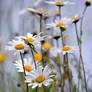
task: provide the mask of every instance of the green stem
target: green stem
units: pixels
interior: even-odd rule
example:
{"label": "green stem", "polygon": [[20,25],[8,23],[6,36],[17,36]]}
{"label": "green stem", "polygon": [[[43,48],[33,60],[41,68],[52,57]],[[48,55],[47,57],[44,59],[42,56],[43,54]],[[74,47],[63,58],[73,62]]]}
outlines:
{"label": "green stem", "polygon": [[61,6],[59,6],[59,18],[61,21]]}
{"label": "green stem", "polygon": [[[24,72],[24,76],[26,76],[26,73],[24,67],[24,62],[22,53],[20,51],[20,55],[21,59]],[[26,88],[27,92],[29,92],[28,85],[26,82]]]}
{"label": "green stem", "polygon": [[[87,87],[86,76],[85,71],[84,64],[82,56],[81,45],[82,44],[78,42],[80,41],[78,40],[82,41],[81,40],[81,38],[82,34],[81,33],[80,40],[79,38],[78,34],[77,25],[75,22],[75,27],[77,39],[79,49],[80,53],[79,66],[79,74],[82,72],[80,70],[81,66],[80,66],[82,62],[83,73],[84,75],[83,74],[84,78],[85,86],[86,92],[88,92],[87,89]],[[81,30],[81,32],[82,32],[82,31]]]}
{"label": "green stem", "polygon": [[72,82],[69,69],[68,60],[68,53],[66,53],[66,57],[67,67],[68,76],[69,86],[70,92],[72,92],[73,87],[72,86]]}
{"label": "green stem", "polygon": [[42,15],[40,15],[40,32],[42,32]]}
{"label": "green stem", "polygon": [[[63,77],[62,81],[62,85],[61,92],[64,92],[64,89],[65,81]],[[61,35],[62,39],[62,47],[64,47],[64,41],[63,37],[62,28],[60,28]],[[65,58],[65,54],[63,57],[63,67],[64,69]],[[65,69],[64,70],[65,72]]]}
{"label": "green stem", "polygon": [[34,59],[34,56],[32,48],[31,51],[34,63],[35,67],[36,70],[37,68],[36,63]]}

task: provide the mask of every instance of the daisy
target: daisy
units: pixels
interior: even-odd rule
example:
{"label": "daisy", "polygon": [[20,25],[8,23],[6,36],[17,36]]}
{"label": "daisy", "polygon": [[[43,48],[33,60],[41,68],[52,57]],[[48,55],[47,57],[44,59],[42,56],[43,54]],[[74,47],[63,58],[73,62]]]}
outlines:
{"label": "daisy", "polygon": [[18,72],[24,72],[24,69],[25,69],[26,76],[29,72],[30,72],[34,70],[35,68],[34,64],[32,62],[32,58],[26,58],[22,59],[24,60],[24,68],[23,67],[21,59],[14,62],[15,67],[17,68]]}
{"label": "daisy", "polygon": [[76,23],[84,16],[79,16],[77,13],[75,16],[71,18],[72,23]]}
{"label": "daisy", "polygon": [[13,40],[9,42],[5,49],[11,51],[15,52],[13,53],[16,54],[20,52],[23,53],[25,52],[23,51],[28,49],[28,47],[24,42],[24,41],[17,39],[15,40]]}
{"label": "daisy", "polygon": [[46,24],[46,28],[53,28],[51,27],[58,28],[66,28],[68,25],[69,24],[72,22],[69,18],[63,18],[59,21],[56,21],[52,23]]}
{"label": "daisy", "polygon": [[22,15],[26,13],[27,11],[28,13],[28,9],[34,9],[36,7],[32,5],[29,5],[27,8],[23,9],[20,11],[19,12],[20,15]]}
{"label": "daisy", "polygon": [[34,71],[29,73],[26,77],[26,81],[24,82],[28,83],[28,86],[32,86],[32,88],[41,87],[42,85],[47,86],[51,85],[52,80],[53,81],[52,77],[55,77],[55,74],[52,74],[52,69],[49,68],[51,67],[45,66],[45,68],[44,68],[41,66],[39,66],[36,71],[35,69]]}
{"label": "daisy", "polygon": [[77,50],[78,50],[78,47],[68,46],[64,46],[62,49],[63,56],[64,55],[67,53],[72,53]]}
{"label": "daisy", "polygon": [[6,55],[4,53],[0,53],[0,63],[4,62],[6,59]]}
{"label": "daisy", "polygon": [[42,9],[38,9],[28,8],[27,10],[30,12],[35,13],[39,15],[47,15],[47,14],[46,10]]}
{"label": "daisy", "polygon": [[43,37],[39,36],[42,34],[40,33],[37,35],[32,36],[34,35],[30,33],[29,34],[28,32],[26,37],[24,36],[17,37],[18,39],[23,40],[27,43],[29,43],[36,47],[40,47],[41,45],[41,41],[43,40],[45,36],[41,36]]}
{"label": "daisy", "polygon": [[31,9],[29,8],[34,9],[44,0],[37,0],[34,4],[30,5],[26,8],[20,11],[19,14],[21,15],[29,11],[27,10],[29,9]]}
{"label": "daisy", "polygon": [[73,2],[65,1],[57,0],[55,1],[46,1],[46,3],[58,6],[71,5],[75,4]]}
{"label": "daisy", "polygon": [[34,61],[36,62],[40,62],[42,59],[42,54],[38,53],[36,53],[32,56],[34,57]]}

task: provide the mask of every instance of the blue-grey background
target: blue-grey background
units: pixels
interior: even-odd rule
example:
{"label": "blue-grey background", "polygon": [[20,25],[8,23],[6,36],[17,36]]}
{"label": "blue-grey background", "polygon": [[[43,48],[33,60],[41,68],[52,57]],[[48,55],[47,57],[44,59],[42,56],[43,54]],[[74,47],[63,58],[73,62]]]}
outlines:
{"label": "blue-grey background", "polygon": [[[12,39],[13,39],[16,34],[22,35],[26,35],[27,32],[39,31],[39,20],[32,15],[28,13],[27,13],[23,15],[19,15],[20,10],[21,10],[27,7],[31,4],[31,5],[38,1],[36,0],[0,0],[0,52],[4,52],[4,48],[8,41]],[[92,74],[92,6],[90,7],[88,7],[87,11],[86,11],[84,20],[83,29],[83,36],[82,41],[83,39],[83,46],[82,44],[83,49],[82,49],[84,64],[85,64],[85,68],[87,76]],[[2,92],[1,88],[4,88],[5,92],[13,92],[11,86],[13,86],[14,85],[17,89],[16,83],[17,85],[16,77],[18,76],[16,71],[15,68],[12,63],[12,59],[10,57],[9,59],[10,55],[4,63],[0,65],[0,92]],[[68,0],[66,1],[71,1],[75,2],[75,5],[66,6],[62,8],[62,16],[68,17],[72,17],[77,14],[81,14],[84,8],[84,4],[86,0]],[[71,25],[70,26],[66,33],[67,34],[70,36],[70,40],[68,42],[69,45],[77,45],[76,40],[74,29],[74,27],[75,26]],[[54,8],[58,8],[53,5],[48,5],[44,3],[44,0],[41,0],[43,1],[39,3],[37,7],[39,9],[44,9],[49,10]],[[92,79],[90,79],[90,83],[92,84]],[[12,80],[14,80],[14,84],[13,82],[12,84]]]}

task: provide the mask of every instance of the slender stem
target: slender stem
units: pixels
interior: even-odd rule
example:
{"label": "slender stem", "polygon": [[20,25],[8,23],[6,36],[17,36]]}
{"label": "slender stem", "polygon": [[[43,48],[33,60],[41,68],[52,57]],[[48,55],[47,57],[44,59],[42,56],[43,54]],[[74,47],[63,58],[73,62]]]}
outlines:
{"label": "slender stem", "polygon": [[[62,76],[61,66],[63,66],[62,63],[59,62],[58,64],[59,66],[59,70],[61,78],[61,86],[62,86],[63,74]],[[56,41],[57,47],[57,49],[59,44],[58,43],[58,38]],[[58,56],[59,58],[59,53]]]}
{"label": "slender stem", "polygon": [[69,86],[70,92],[72,92],[72,82],[69,69],[69,67],[68,63],[69,65],[68,60],[68,53],[66,53],[66,57],[67,67],[68,76]]}
{"label": "slender stem", "polygon": [[61,21],[61,6],[59,6],[59,18]]}
{"label": "slender stem", "polygon": [[[82,54],[82,48],[81,50],[82,46],[81,45],[83,44],[80,44],[80,59],[82,63],[83,72],[84,74],[84,79],[86,92],[88,92],[87,86],[86,77],[85,71],[84,64],[82,56],[81,52]],[[87,6],[85,6],[85,7],[82,14],[83,15],[81,20],[80,23],[80,40],[82,40],[83,31],[82,26],[83,28],[83,21],[85,13],[87,9]]]}
{"label": "slender stem", "polygon": [[[24,67],[24,62],[22,53],[20,51],[20,55],[21,59],[24,72],[24,76],[26,76],[26,73]],[[26,88],[27,92],[29,92],[28,85],[26,82]]]}
{"label": "slender stem", "polygon": [[80,40],[82,38],[83,30],[82,31],[83,25],[83,21],[85,13],[87,9],[87,7],[86,5],[83,11],[82,16],[80,23]]}
{"label": "slender stem", "polygon": [[62,39],[62,47],[64,47],[64,41],[63,37],[62,28],[60,28],[61,35]]}
{"label": "slender stem", "polygon": [[43,85],[44,92],[47,92],[45,86]]}
{"label": "slender stem", "polygon": [[21,51],[20,54],[21,59],[24,72],[24,76],[26,76],[25,70],[24,67],[24,62],[23,57]]}
{"label": "slender stem", "polygon": [[[79,59],[79,63],[78,72],[79,72],[78,77],[78,92],[79,90],[80,85],[79,87],[80,84],[80,78],[79,77],[81,73],[81,64],[80,66],[81,62]],[[74,23],[75,27],[76,36],[79,49],[80,49],[80,46],[78,33],[77,27],[77,23]]]}
{"label": "slender stem", "polygon": [[42,15],[40,15],[40,32],[42,32]]}
{"label": "slender stem", "polygon": [[[62,28],[60,28],[61,35],[62,39],[62,47],[64,47],[64,41],[63,37]],[[64,92],[64,89],[65,81],[63,77],[62,83],[62,87],[61,92]],[[63,67],[64,69],[65,58],[65,54],[63,57]],[[64,70],[65,72],[65,69]]]}
{"label": "slender stem", "polygon": [[36,70],[37,68],[36,63],[34,59],[34,56],[32,48],[31,51],[34,63],[35,67]]}
{"label": "slender stem", "polygon": [[[82,66],[84,75],[84,79],[86,92],[88,92],[87,89],[87,87],[86,76],[85,71],[84,64],[82,56],[81,45],[81,43],[79,43],[79,39],[77,27],[76,23],[75,22],[75,27],[77,39],[78,44],[80,53],[79,66],[79,74],[80,72],[80,68],[81,68],[80,64],[82,63]],[[81,38],[80,39],[81,41]]]}

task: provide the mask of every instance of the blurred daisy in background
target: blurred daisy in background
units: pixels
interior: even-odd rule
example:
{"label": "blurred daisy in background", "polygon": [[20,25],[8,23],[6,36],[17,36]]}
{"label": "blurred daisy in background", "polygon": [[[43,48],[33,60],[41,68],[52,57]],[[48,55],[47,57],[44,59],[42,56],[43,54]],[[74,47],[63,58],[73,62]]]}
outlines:
{"label": "blurred daisy in background", "polygon": [[73,53],[75,51],[79,50],[78,47],[70,46],[64,46],[62,49],[62,54],[65,55],[67,53]]}
{"label": "blurred daisy in background", "polygon": [[46,24],[46,28],[53,28],[54,26],[55,30],[57,28],[62,28],[60,27],[66,28],[72,21],[68,18],[62,18],[62,19],[58,21],[56,20],[55,22]]}
{"label": "blurred daisy in background", "polygon": [[60,48],[58,48],[54,46],[52,46],[48,43],[44,43],[43,46],[43,48],[44,50],[49,52],[49,54],[55,57],[61,52]]}
{"label": "blurred daisy in background", "polygon": [[37,0],[36,2],[31,5],[30,5],[26,8],[22,9],[19,13],[21,15],[22,15],[27,12],[29,12],[30,9],[34,9],[44,0]]}
{"label": "blurred daisy in background", "polygon": [[30,12],[34,13],[38,15],[47,15],[47,11],[43,9],[38,9],[28,8],[27,10]]}
{"label": "blurred daisy in background", "polygon": [[73,22],[71,23],[76,23],[84,16],[80,16],[77,14],[73,17],[69,19]]}
{"label": "blurred daisy in background", "polygon": [[36,53],[33,55],[34,59],[35,62],[39,62],[42,61],[42,54],[38,53]]}
{"label": "blurred daisy in background", "polygon": [[18,40],[13,40],[9,42],[7,46],[5,48],[6,50],[14,52],[14,54],[20,53],[18,52],[24,53],[24,50],[28,49],[28,46],[23,42],[25,41],[20,40],[16,39]]}
{"label": "blurred daisy in background", "polygon": [[26,77],[26,81],[24,82],[28,83],[29,86],[32,86],[32,88],[41,87],[42,85],[47,86],[51,85],[51,81],[52,83],[54,81],[52,77],[55,77],[55,74],[52,74],[52,69],[51,69],[47,66],[44,67],[44,68],[41,66],[39,66],[36,71],[35,69],[34,71],[29,73]]}
{"label": "blurred daisy in background", "polygon": [[30,72],[34,70],[35,68],[34,63],[33,65],[32,58],[30,57],[22,59],[24,60],[24,67],[23,69],[23,65],[21,59],[14,62],[15,67],[17,68],[18,72],[24,72],[24,69],[25,69],[26,76],[29,72]]}
{"label": "blurred daisy in background", "polygon": [[54,1],[45,1],[46,3],[58,6],[71,5],[75,4],[73,3],[75,2],[66,1],[56,0]]}
{"label": "blurred daisy in background", "polygon": [[4,62],[6,59],[6,55],[4,53],[0,53],[0,63]]}

